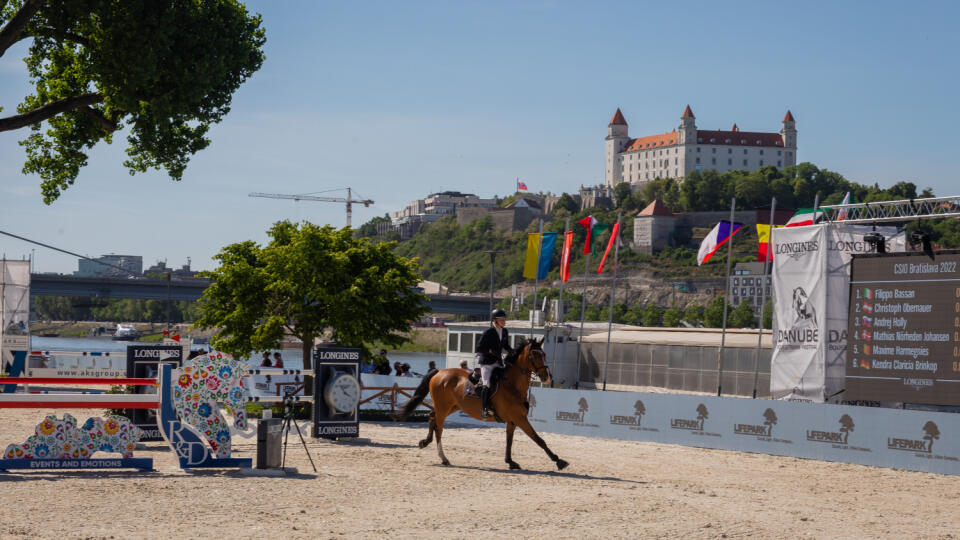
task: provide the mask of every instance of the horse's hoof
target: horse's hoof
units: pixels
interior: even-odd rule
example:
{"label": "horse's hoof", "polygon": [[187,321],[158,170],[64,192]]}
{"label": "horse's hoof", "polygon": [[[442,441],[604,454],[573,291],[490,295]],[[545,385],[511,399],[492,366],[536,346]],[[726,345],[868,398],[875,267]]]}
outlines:
{"label": "horse's hoof", "polygon": [[558,470],[562,470],[568,466],[569,464],[568,462],[562,459],[558,459],[556,463],[557,464]]}
{"label": "horse's hoof", "polygon": [[425,440],[418,441],[420,442],[418,444],[420,449],[422,449],[429,445],[429,441]]}
{"label": "horse's hoof", "polygon": [[508,462],[510,471],[511,470],[519,470],[523,468],[518,464],[515,462],[511,461],[509,462]]}
{"label": "horse's hoof", "polygon": [[445,459],[440,463],[445,466],[450,466],[450,461],[446,459]]}

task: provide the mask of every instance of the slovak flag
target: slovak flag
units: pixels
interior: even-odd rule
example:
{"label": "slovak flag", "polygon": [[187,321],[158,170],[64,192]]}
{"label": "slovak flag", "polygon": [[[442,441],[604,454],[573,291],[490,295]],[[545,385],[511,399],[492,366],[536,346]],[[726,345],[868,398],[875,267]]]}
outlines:
{"label": "slovak flag", "polygon": [[726,220],[722,220],[710,231],[701,243],[697,257],[699,266],[709,261],[719,248],[741,230],[743,225],[740,223],[732,223]]}
{"label": "slovak flag", "polygon": [[518,179],[517,182],[517,190],[520,191],[524,191],[528,190],[528,188],[526,184]]}

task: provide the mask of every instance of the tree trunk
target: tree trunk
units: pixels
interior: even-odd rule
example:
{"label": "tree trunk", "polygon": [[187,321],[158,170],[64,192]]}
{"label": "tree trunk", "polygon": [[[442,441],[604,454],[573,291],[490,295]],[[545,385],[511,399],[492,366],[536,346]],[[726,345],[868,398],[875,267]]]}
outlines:
{"label": "tree trunk", "polygon": [[[313,365],[312,358],[312,350],[314,338],[312,336],[303,338],[302,339],[303,370],[312,369]],[[313,376],[304,376],[304,395],[310,396],[313,395]]]}

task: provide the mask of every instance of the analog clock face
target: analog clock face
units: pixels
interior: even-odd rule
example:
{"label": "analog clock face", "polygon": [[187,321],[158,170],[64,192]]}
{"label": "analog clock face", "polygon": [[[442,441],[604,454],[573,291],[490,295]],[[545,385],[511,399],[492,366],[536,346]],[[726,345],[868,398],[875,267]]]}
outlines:
{"label": "analog clock face", "polygon": [[360,387],[356,378],[349,374],[342,373],[337,375],[329,382],[325,391],[325,398],[329,406],[339,413],[346,413],[354,411],[360,399]]}

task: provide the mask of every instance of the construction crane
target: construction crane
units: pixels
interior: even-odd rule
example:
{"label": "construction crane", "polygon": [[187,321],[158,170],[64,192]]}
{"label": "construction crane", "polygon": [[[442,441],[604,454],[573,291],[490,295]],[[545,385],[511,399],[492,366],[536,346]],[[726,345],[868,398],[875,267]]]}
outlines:
{"label": "construction crane", "polygon": [[352,189],[347,187],[347,198],[337,197],[330,197],[316,196],[307,194],[301,195],[290,195],[282,194],[260,193],[255,192],[248,195],[254,197],[280,199],[291,199],[297,201],[303,200],[306,201],[337,202],[346,203],[346,227],[352,227],[352,203],[360,203],[367,207],[374,203],[374,200],[364,199],[356,199],[352,198]]}

